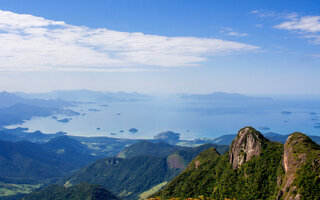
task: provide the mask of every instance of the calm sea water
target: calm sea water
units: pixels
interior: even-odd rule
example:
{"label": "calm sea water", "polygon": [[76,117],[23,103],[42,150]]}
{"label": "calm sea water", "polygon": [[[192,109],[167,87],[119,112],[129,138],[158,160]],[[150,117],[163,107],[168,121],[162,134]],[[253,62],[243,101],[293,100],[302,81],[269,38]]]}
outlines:
{"label": "calm sea water", "polygon": [[[251,125],[262,132],[273,132],[283,134],[289,134],[293,132],[298,131],[313,135],[320,135],[320,129],[315,127],[320,125],[320,101],[290,101],[280,100],[268,102],[236,103],[192,101],[178,101],[154,100],[152,101],[112,103],[108,103],[108,107],[102,106],[103,102],[92,104],[84,104],[70,108],[85,115],[75,116],[67,123],[61,123],[51,117],[35,117],[21,125],[14,125],[8,126],[8,128],[23,127],[27,128],[31,131],[39,130],[45,133],[54,133],[60,131],[66,132],[70,135],[85,136],[104,136],[124,138],[151,138],[158,133],[169,130],[181,133],[182,139],[205,138],[203,137],[212,138],[227,134],[236,134],[240,128]],[[139,129],[137,133],[132,133],[128,131],[131,128]],[[55,115],[59,119],[68,118],[67,116]],[[283,114],[282,111],[290,111],[292,114]],[[96,109],[101,111],[88,111],[91,109]]]}

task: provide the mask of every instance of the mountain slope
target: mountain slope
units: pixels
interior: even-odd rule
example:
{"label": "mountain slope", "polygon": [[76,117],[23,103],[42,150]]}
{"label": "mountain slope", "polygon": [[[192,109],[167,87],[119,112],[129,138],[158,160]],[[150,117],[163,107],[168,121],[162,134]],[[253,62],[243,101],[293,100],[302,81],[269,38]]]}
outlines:
{"label": "mountain slope", "polygon": [[66,188],[66,187],[58,185],[52,185],[38,191],[34,192],[27,196],[22,198],[22,200],[118,200],[120,199],[101,186],[86,183],[82,183],[72,187]]}
{"label": "mountain slope", "polygon": [[281,189],[278,196],[279,198],[288,199],[320,199],[320,146],[318,145],[305,135],[301,133],[295,133],[290,135],[286,142],[284,146],[284,155],[283,162],[285,173],[282,178]]}
{"label": "mountain slope", "polygon": [[[119,196],[126,199],[134,199],[138,198],[138,195],[164,182],[168,182],[178,175],[197,154],[204,150],[213,146],[214,145],[208,144],[194,148],[178,148],[174,150],[168,155],[160,154],[165,156],[154,156],[147,152],[144,154],[139,150],[139,155],[137,156],[129,157],[125,159],[121,158],[111,158],[101,159],[78,171],[66,178],[63,184],[68,185],[73,185],[82,182],[86,182],[103,185],[109,189],[110,191]],[[157,145],[162,146],[162,143],[153,144],[149,142],[143,144],[152,146]],[[171,150],[172,146],[170,145],[168,150]],[[145,148],[147,151],[149,148]]]}
{"label": "mountain slope", "polygon": [[[178,197],[196,197],[202,195],[218,199],[230,198],[243,199],[265,199],[270,196],[275,196],[277,193],[277,186],[276,184],[278,169],[281,165],[282,144],[273,143],[264,138],[261,134],[251,128],[247,128],[241,130],[231,146],[229,153],[220,156],[215,149],[212,148],[205,151],[190,163],[186,170],[184,171],[156,195],[163,198]],[[252,151],[259,148],[260,156],[251,155]],[[253,142],[259,145],[251,145]]]}
{"label": "mountain slope", "polygon": [[[215,147],[219,153],[224,153],[228,150],[229,146],[225,145],[219,145],[208,143],[203,144],[193,148],[189,147],[173,145],[166,143],[162,142],[158,142],[158,139],[156,142],[152,142],[144,140],[133,144],[125,148],[117,154],[117,157],[122,158],[130,158],[136,156],[144,155],[149,156],[167,156],[179,150],[180,152],[181,153],[186,151],[187,153],[184,155],[188,155],[192,154],[193,157],[197,156],[200,152],[198,150],[202,151],[201,152],[205,149],[210,148],[207,146],[214,147]],[[192,159],[188,161],[190,162]]]}
{"label": "mountain slope", "polygon": [[118,154],[117,157],[124,158],[128,158],[141,155],[164,156],[166,156],[167,155],[175,149],[177,148],[176,146],[161,142],[157,143],[153,143],[148,141],[140,141],[127,147]]}
{"label": "mountain slope", "polygon": [[181,197],[182,198],[203,196],[219,199],[229,198],[244,199],[320,199],[320,147],[304,134],[298,133],[291,134],[284,145],[280,143],[271,142],[262,136],[259,132],[252,128],[247,127],[240,130],[237,136],[233,142],[228,153],[220,155],[212,148],[203,152],[189,164],[187,168],[161,191],[154,195],[163,198]]}
{"label": "mountain slope", "polygon": [[[4,182],[21,183],[43,183],[51,179],[61,177],[80,167],[82,167],[95,159],[93,157],[87,154],[79,153],[72,151],[72,148],[66,144],[60,144],[58,148],[54,148],[53,145],[54,141],[42,144],[38,144],[29,142],[14,142],[0,141],[0,180]],[[73,141],[71,138],[67,140],[76,143],[78,141]]]}

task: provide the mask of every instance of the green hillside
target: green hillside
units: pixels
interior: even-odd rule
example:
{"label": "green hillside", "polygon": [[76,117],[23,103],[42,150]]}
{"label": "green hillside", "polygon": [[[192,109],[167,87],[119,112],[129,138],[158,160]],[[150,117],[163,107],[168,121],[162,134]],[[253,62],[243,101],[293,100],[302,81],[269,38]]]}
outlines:
{"label": "green hillside", "polygon": [[[178,175],[188,164],[193,159],[202,151],[214,146],[210,144],[205,145],[193,148],[187,147],[174,150],[167,156],[157,156],[151,155],[147,152],[143,155],[136,156],[124,159],[122,158],[111,158],[101,159],[78,171],[66,178],[63,184],[67,186],[73,185],[81,182],[85,182],[103,185],[116,195],[126,199],[137,199],[139,195],[164,182],[168,182]],[[159,145],[161,150],[163,148],[163,142],[155,146]],[[172,146],[166,144],[171,152]],[[161,188],[155,187],[159,188],[153,192],[155,192]],[[138,151],[142,154],[140,150]]]}
{"label": "green hillside", "polygon": [[58,185],[52,185],[48,187],[33,193],[27,196],[22,198],[22,200],[118,200],[120,199],[101,186],[86,183],[82,183],[72,187],[66,188],[66,187]]}
{"label": "green hillside", "polygon": [[262,136],[259,132],[252,128],[247,127],[240,130],[237,136],[233,142],[228,153],[220,155],[213,147],[203,152],[190,163],[186,169],[162,190],[154,195],[163,198],[193,198],[201,195],[212,198],[219,199],[229,198],[242,199],[320,199],[320,155],[319,146],[306,136],[300,133],[295,133],[290,136],[285,145],[279,143],[271,142]]}

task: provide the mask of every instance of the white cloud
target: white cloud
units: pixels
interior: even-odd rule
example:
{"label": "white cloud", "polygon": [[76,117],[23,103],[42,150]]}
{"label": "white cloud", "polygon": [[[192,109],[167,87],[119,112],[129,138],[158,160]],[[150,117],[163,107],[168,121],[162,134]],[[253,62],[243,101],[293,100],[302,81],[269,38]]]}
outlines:
{"label": "white cloud", "polygon": [[311,33],[315,33],[320,32],[320,16],[302,16],[304,17],[296,18],[298,17],[291,18],[292,20],[284,22],[276,26],[275,27],[275,28],[294,31],[299,31]]}
{"label": "white cloud", "polygon": [[230,36],[239,37],[243,37],[249,35],[246,33],[240,33],[235,31],[231,28],[227,27],[223,27],[223,29],[219,31],[221,35],[222,34]]}
{"label": "white cloud", "polygon": [[73,26],[60,21],[47,20],[43,18],[30,15],[18,14],[11,12],[0,10],[0,71],[40,71],[44,70],[77,71],[111,71],[119,69],[121,71],[142,71],[146,68],[141,69],[136,67],[137,66],[171,67],[188,66],[196,65],[204,61],[208,60],[209,57],[230,54],[247,51],[254,51],[260,48],[256,46],[250,45],[243,43],[218,39],[191,37],[168,37],[156,35],[149,35],[141,33],[134,33],[114,31],[104,28],[98,29],[94,29],[83,26]]}
{"label": "white cloud", "polygon": [[232,32],[227,33],[227,35],[231,36],[242,37],[249,35],[246,33],[240,33],[232,31]]}
{"label": "white cloud", "polygon": [[292,15],[288,17],[289,21],[285,21],[275,26],[274,27],[274,28],[291,31],[294,32],[301,34],[304,38],[307,38],[312,39],[312,43],[316,44],[320,44],[320,16],[304,16],[300,17],[296,15]]}

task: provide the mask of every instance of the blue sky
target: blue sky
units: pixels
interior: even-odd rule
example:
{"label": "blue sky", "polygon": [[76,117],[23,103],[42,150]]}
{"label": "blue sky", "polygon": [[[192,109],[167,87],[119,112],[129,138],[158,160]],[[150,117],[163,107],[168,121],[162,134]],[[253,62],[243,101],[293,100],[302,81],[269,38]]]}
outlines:
{"label": "blue sky", "polygon": [[270,0],[260,1],[164,0],[121,0],[69,1],[1,0],[0,6],[0,85],[2,90],[36,92],[60,89],[85,89],[116,91],[136,91],[146,93],[173,93],[177,92],[198,93],[205,93],[220,91],[250,94],[319,94],[320,54],[320,4],[316,1],[276,1]]}

